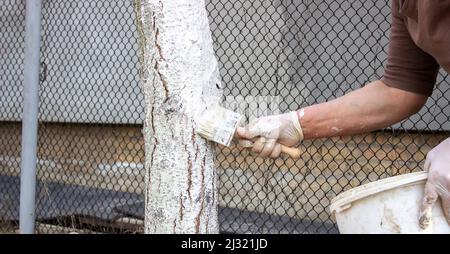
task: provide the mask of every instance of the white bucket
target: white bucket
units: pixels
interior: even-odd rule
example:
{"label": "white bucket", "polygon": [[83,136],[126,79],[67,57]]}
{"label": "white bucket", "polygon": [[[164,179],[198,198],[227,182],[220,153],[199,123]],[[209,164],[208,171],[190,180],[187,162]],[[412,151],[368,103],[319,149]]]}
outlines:
{"label": "white bucket", "polygon": [[440,200],[434,205],[432,222],[428,228],[423,231],[419,226],[419,211],[423,196],[423,191],[427,177],[427,172],[417,172],[388,178],[363,185],[346,191],[334,198],[331,202],[330,210],[337,223],[340,233],[347,234],[363,234],[376,233],[380,234],[391,233],[450,233],[450,227],[446,220],[441,207]]}

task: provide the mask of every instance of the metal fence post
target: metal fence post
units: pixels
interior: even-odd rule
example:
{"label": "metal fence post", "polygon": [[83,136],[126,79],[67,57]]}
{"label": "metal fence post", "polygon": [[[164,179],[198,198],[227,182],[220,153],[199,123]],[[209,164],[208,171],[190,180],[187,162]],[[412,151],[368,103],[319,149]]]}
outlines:
{"label": "metal fence post", "polygon": [[42,4],[41,0],[27,0],[26,5],[25,49],[24,72],[23,105],[22,134],[21,169],[20,204],[20,233],[26,234],[30,234],[34,233],[35,221],[35,198],[36,178],[37,146],[38,108],[39,69],[40,65],[40,36],[41,10]]}

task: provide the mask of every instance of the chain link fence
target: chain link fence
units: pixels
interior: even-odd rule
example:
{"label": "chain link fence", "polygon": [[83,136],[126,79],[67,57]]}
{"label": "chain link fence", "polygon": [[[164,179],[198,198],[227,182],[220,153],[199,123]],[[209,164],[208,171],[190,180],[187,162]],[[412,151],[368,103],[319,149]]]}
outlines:
{"label": "chain link fence", "polygon": [[[144,210],[144,150],[141,129],[144,116],[144,105],[139,83],[136,33],[132,1],[81,0],[71,1],[43,1],[41,64],[36,217],[38,233],[142,233]],[[271,96],[280,98],[280,110],[284,112],[335,98],[381,77],[386,56],[390,23],[390,5],[385,1],[327,1],[207,0],[207,6],[214,43],[226,96],[242,97]],[[234,146],[217,150],[217,166],[219,173],[219,216],[221,233],[338,233],[337,228],[330,216],[329,207],[331,199],[341,192],[356,186],[390,176],[421,170],[428,150],[450,135],[449,75],[440,72],[434,93],[420,112],[406,120],[387,129],[362,135],[307,141],[300,145],[305,154],[297,161],[285,157],[274,160],[259,158]],[[0,232],[17,232],[19,216],[20,160],[25,5],[23,0],[4,0],[0,9]]]}

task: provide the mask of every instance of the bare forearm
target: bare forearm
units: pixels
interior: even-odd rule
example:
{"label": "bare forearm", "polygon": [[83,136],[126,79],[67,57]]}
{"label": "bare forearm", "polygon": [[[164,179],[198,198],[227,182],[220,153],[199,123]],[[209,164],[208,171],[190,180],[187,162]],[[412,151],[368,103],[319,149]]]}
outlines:
{"label": "bare forearm", "polygon": [[375,81],[346,95],[328,102],[310,106],[302,109],[298,113],[303,132],[305,139],[328,137],[346,135],[351,135],[375,130],[389,126],[404,119],[417,112],[423,106],[427,99],[427,96],[404,91],[386,86],[382,81]]}

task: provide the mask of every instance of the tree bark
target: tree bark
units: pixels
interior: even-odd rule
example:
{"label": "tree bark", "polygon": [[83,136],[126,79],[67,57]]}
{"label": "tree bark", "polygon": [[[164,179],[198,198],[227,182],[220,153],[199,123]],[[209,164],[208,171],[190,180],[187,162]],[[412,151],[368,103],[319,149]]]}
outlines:
{"label": "tree bark", "polygon": [[216,59],[214,53],[204,0],[135,0],[136,16],[139,39],[140,71],[146,107],[146,116],[143,129],[145,144],[145,180],[146,184],[145,207],[145,233],[218,233],[216,173],[214,166],[213,146],[196,134],[195,117],[209,105],[218,102],[221,95],[220,82]]}

